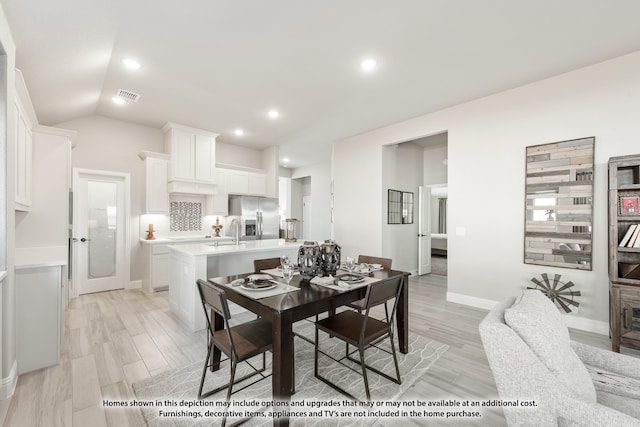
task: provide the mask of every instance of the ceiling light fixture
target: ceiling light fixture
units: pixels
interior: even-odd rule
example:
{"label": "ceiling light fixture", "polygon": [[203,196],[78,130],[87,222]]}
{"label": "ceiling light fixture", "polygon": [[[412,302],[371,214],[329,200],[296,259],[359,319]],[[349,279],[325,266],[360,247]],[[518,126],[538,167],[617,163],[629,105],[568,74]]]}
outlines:
{"label": "ceiling light fixture", "polygon": [[126,103],[126,101],[124,99],[117,96],[113,96],[115,97],[112,97],[112,101],[116,104],[118,105],[122,105]]}
{"label": "ceiling light fixture", "polygon": [[361,68],[365,71],[369,72],[374,70],[376,66],[376,61],[373,59],[367,59],[361,62]]}
{"label": "ceiling light fixture", "polygon": [[273,119],[277,119],[279,116],[279,112],[275,110],[272,110],[268,112],[268,116]]}
{"label": "ceiling light fixture", "polygon": [[282,161],[284,163],[288,163],[289,161],[289,159],[287,158],[283,158]]}
{"label": "ceiling light fixture", "polygon": [[132,59],[127,58],[122,60],[123,63],[127,68],[135,70],[135,69],[139,69],[141,66],[142,65],[138,62]]}
{"label": "ceiling light fixture", "polygon": [[240,136],[244,135],[244,131],[241,129],[236,129],[234,132],[236,136]]}

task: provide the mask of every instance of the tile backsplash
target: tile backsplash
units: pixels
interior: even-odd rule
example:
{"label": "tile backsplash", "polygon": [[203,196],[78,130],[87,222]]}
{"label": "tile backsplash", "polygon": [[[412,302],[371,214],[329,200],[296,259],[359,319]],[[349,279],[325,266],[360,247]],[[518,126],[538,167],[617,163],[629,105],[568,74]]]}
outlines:
{"label": "tile backsplash", "polygon": [[178,201],[170,201],[170,231],[202,231],[202,222],[203,204],[200,202]]}

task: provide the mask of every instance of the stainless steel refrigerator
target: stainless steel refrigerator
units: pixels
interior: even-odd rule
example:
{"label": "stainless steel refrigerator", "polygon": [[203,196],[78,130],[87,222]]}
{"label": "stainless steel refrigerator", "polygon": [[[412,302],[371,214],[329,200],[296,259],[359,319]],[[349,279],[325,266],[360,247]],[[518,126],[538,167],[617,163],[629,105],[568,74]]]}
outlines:
{"label": "stainless steel refrigerator", "polygon": [[280,226],[279,205],[278,199],[250,196],[245,196],[229,195],[229,215],[238,219],[240,223],[240,240],[255,240],[278,239]]}

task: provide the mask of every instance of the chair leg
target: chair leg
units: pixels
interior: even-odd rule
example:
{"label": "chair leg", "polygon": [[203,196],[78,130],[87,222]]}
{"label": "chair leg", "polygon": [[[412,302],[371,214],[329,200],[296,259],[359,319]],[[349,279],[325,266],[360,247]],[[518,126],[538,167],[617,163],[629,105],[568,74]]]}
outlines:
{"label": "chair leg", "polygon": [[314,355],[314,374],[317,378],[318,374],[318,361],[319,343],[318,338],[319,336],[318,329],[316,326],[315,330],[315,334]]}
{"label": "chair leg", "polygon": [[371,400],[370,393],[367,374],[367,368],[365,363],[364,354],[364,348],[361,346],[359,346],[359,351],[362,371],[365,388],[367,400],[369,403]]}
{"label": "chair leg", "polygon": [[393,338],[393,334],[390,334],[389,339],[390,337],[390,342],[391,350],[394,362],[396,372],[397,384],[401,384],[401,381],[399,367],[396,352],[395,346]]}
{"label": "chair leg", "polygon": [[202,392],[209,362],[209,361],[211,354],[213,345],[211,342],[208,346],[208,348],[207,355],[205,359],[203,371],[201,378],[198,394],[198,400],[202,399]]}
{"label": "chair leg", "polygon": [[[227,392],[226,403],[227,401],[227,411],[230,407],[229,404],[235,377],[237,363],[234,359],[231,362],[231,367],[230,378],[228,387]],[[221,427],[225,427],[227,418],[227,415],[224,415],[222,420]]]}

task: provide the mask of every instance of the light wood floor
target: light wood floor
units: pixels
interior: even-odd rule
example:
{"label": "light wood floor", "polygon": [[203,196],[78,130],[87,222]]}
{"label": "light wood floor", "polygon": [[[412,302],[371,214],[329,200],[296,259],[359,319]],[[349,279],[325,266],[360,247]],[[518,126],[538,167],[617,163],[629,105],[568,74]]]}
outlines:
{"label": "light wood floor", "polygon": [[[62,361],[59,365],[21,375],[5,421],[4,427],[58,426],[91,427],[110,426],[144,426],[145,422],[136,409],[103,410],[102,399],[121,400],[135,399],[130,384],[161,372],[203,360],[206,350],[204,331],[191,334],[170,311],[166,292],[147,294],[138,290],[123,290],[81,296],[71,301],[66,316],[66,330]],[[433,274],[410,279],[410,329],[414,332],[447,344],[451,347],[404,396],[422,400],[449,399],[485,399],[497,396],[495,384],[480,342],[477,326],[487,311],[446,302],[446,277]],[[576,333],[573,338],[608,349],[608,337],[586,333]],[[506,426],[502,412],[498,410],[486,413],[477,425]],[[447,425],[445,421],[435,423],[431,419],[428,425]],[[426,425],[425,421],[413,420],[414,425]]]}

